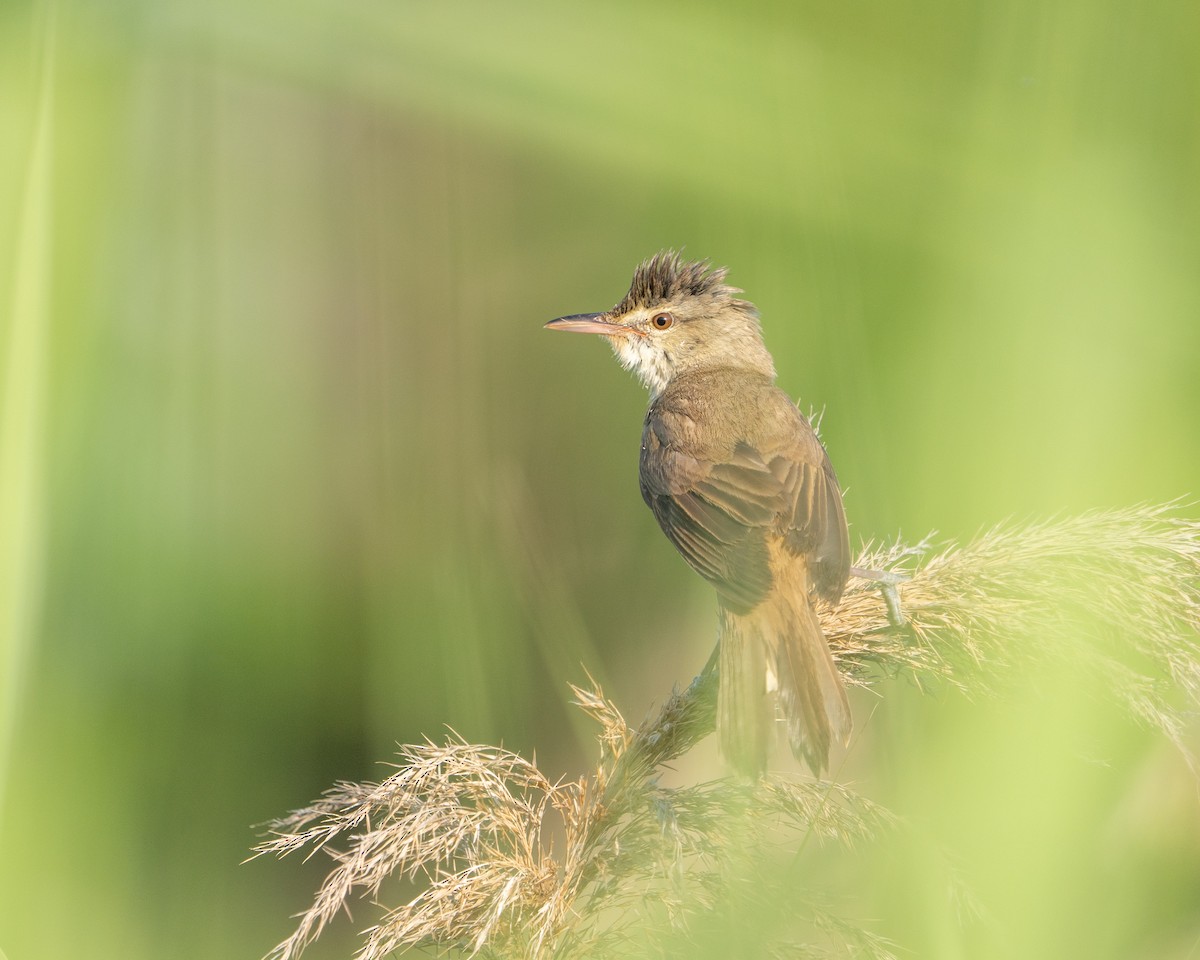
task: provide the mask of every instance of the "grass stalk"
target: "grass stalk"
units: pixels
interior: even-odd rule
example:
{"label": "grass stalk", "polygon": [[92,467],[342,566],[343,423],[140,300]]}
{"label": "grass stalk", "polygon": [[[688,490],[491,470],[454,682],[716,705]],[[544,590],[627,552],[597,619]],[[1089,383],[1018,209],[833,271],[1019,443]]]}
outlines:
{"label": "grass stalk", "polygon": [[16,230],[15,258],[9,307],[0,335],[0,373],[0,823],[2,815],[28,661],[36,634],[42,594],[43,542],[43,453],[48,330],[50,319],[51,248],[55,22],[53,4],[45,4],[39,24],[37,94],[25,178]]}

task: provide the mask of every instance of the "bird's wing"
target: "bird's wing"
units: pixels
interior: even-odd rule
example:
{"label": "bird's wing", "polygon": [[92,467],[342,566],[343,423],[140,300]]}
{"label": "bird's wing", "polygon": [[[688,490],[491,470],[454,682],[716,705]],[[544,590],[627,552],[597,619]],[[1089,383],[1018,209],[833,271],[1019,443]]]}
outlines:
{"label": "bird's wing", "polygon": [[798,462],[782,456],[775,461],[788,475],[783,481],[793,504],[792,514],[786,521],[785,542],[790,552],[807,557],[817,593],[834,603],[839,599],[849,574],[850,556],[848,532],[842,499],[836,476],[827,455],[813,434],[813,440],[820,453],[820,462],[815,463],[808,459]]}
{"label": "bird's wing", "polygon": [[744,441],[736,443],[732,455],[717,462],[689,445],[677,417],[668,411],[651,411],[646,420],[640,469],[642,494],[668,537],[692,567],[714,585],[726,606],[743,612],[755,607],[767,593],[772,582],[767,543],[768,535],[782,538],[791,552],[808,557],[819,593],[833,600],[839,597],[849,569],[849,550],[840,494],[828,460],[813,434],[811,446],[803,430],[812,431],[797,411],[798,431],[783,437],[780,443],[762,444],[766,452]]}
{"label": "bird's wing", "polygon": [[661,441],[660,434],[649,428],[643,446],[640,474],[642,493],[665,533],[689,564],[716,587],[724,603],[735,611],[746,612],[758,604],[768,592],[772,581],[765,538],[781,501],[780,483],[750,447],[738,447],[731,461],[719,463],[691,455],[683,449]]}

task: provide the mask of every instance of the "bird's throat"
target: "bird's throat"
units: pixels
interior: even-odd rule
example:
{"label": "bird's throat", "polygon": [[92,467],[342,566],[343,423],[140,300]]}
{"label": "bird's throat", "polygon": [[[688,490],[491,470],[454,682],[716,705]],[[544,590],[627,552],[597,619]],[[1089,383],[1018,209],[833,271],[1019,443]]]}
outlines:
{"label": "bird's throat", "polygon": [[672,372],[672,366],[669,354],[658,345],[639,335],[610,336],[610,342],[621,365],[635,374],[639,380],[649,391],[652,400],[662,393],[670,379]]}

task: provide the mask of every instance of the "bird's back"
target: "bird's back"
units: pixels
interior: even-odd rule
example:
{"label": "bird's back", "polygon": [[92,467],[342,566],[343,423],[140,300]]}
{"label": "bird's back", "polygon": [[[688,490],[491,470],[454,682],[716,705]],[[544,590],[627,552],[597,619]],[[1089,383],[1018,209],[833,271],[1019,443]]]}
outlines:
{"label": "bird's back", "polygon": [[717,587],[721,599],[736,609],[750,610],[768,592],[772,580],[767,555],[768,542],[781,539],[791,552],[810,561],[818,591],[833,600],[840,594],[849,571],[848,538],[836,479],[826,453],[812,428],[787,395],[764,374],[737,368],[715,368],[675,377],[649,407],[644,427],[640,469],[641,491],[665,532],[691,565]]}

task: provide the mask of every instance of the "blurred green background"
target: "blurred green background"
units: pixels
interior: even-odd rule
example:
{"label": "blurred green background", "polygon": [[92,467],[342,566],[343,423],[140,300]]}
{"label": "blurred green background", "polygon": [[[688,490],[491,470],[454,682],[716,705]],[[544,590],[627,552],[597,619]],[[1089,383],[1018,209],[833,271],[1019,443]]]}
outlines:
{"label": "blurred green background", "polygon": [[[724,264],[760,309],[784,387],[816,410],[844,486],[853,539],[971,535],[994,522],[1200,494],[1200,5],[1174,0],[1038,0],[815,3],[274,2],[9,2],[0,5],[0,724],[0,948],[13,960],[259,957],[285,935],[327,868],[323,862],[242,863],[262,821],[304,804],[337,779],[380,778],[395,742],[457,732],[534,755],[552,777],[584,772],[596,751],[565,689],[591,671],[634,721],[701,667],[715,634],[711,592],[674,554],[636,492],[636,456],[645,396],[598,343],[543,333],[546,319],[614,304],[638,261],[666,245]],[[1054,696],[976,705],[893,681],[855,704],[861,736],[847,766],[861,790],[909,818],[908,841],[863,855],[846,907],[918,957],[1194,957],[1200,954],[1200,800],[1183,760],[1082,693],[1073,677],[1046,678]],[[374,913],[366,904],[311,949],[312,958],[346,957]],[[960,921],[961,880],[986,917]],[[711,754],[694,760],[693,778],[720,772]]]}

